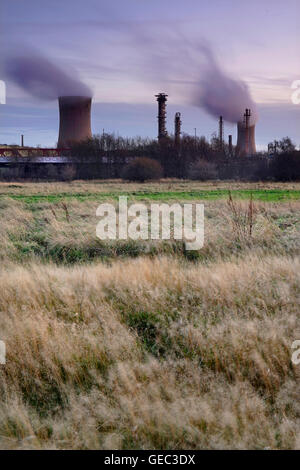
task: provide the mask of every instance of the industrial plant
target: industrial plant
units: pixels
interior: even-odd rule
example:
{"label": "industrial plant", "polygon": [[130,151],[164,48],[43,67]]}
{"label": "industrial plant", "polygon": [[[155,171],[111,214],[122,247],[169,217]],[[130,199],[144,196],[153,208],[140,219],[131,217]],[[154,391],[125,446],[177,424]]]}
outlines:
{"label": "industrial plant", "polygon": [[59,112],[57,148],[37,148],[24,146],[24,135],[21,135],[21,146],[0,146],[0,178],[8,180],[16,178],[44,179],[105,178],[118,178],[122,176],[124,168],[129,162],[138,157],[148,157],[159,161],[164,171],[164,177],[189,178],[197,177],[192,175],[191,168],[201,159],[214,166],[212,173],[220,179],[256,179],[260,177],[269,178],[270,159],[267,154],[257,154],[255,139],[255,121],[250,108],[246,108],[237,121],[237,142],[234,146],[232,134],[226,136],[224,130],[224,122],[228,120],[228,113],[225,109],[226,119],[221,114],[216,122],[216,131],[210,143],[203,137],[192,136],[182,131],[184,117],[180,111],[176,112],[172,120],[174,126],[172,132],[167,131],[167,110],[168,94],[161,92],[155,95],[157,103],[157,139],[150,141],[146,139],[144,143],[129,144],[123,137],[123,144],[118,147],[120,140],[112,147],[108,140],[112,141],[115,137],[104,134],[99,137],[92,135],[91,122],[92,98],[88,91],[84,94],[63,94],[57,97]]}
{"label": "industrial plant", "polygon": [[[61,96],[58,98],[59,110],[59,131],[57,149],[55,156],[63,155],[72,145],[86,140],[92,138],[91,123],[91,114],[92,98],[88,96]],[[236,150],[236,156],[254,156],[256,152],[255,139],[255,125],[250,125],[251,109],[246,109],[243,118],[237,123],[238,135]],[[164,93],[155,94],[158,104],[158,133],[157,138],[160,143],[168,137],[167,124],[167,101],[168,95]],[[21,135],[21,147],[9,148],[4,147],[0,148],[0,156],[4,157],[17,156],[26,156],[31,157],[37,155],[33,148],[24,148],[24,135]],[[177,147],[180,144],[182,121],[180,112],[176,112],[174,119],[174,140]],[[224,137],[224,119],[220,115],[219,122],[219,134],[220,148],[223,149]],[[54,149],[49,149],[39,148],[40,157],[53,156]],[[229,139],[229,144],[232,153],[232,137],[230,134]]]}
{"label": "industrial plant", "polygon": [[[35,51],[30,51],[25,55],[20,55],[17,51],[6,61],[6,70],[7,78],[32,96],[40,100],[57,100],[59,115],[57,146],[53,148],[36,148],[26,146],[26,135],[22,133],[20,141],[21,145],[0,146],[0,178],[40,178],[45,179],[64,178],[63,173],[82,178],[116,178],[121,176],[124,167],[133,159],[140,157],[156,159],[163,168],[165,177],[189,178],[191,166],[201,159],[218,168],[217,173],[220,178],[234,177],[239,178],[251,177],[254,172],[255,161],[260,166],[267,166],[267,161],[257,154],[255,140],[255,127],[257,120],[256,106],[245,83],[228,76],[216,62],[212,51],[207,49],[206,64],[194,89],[183,89],[182,93],[197,107],[204,110],[216,120],[210,141],[203,137],[196,135],[196,125],[194,125],[195,133],[192,137],[189,132],[185,132],[185,117],[179,108],[172,118],[172,131],[167,125],[167,106],[169,95],[162,91],[155,95],[157,106],[157,139],[140,138],[134,144],[124,137],[120,147],[119,143],[122,138],[103,133],[99,136],[93,136],[91,122],[92,101],[93,91],[84,83],[59,67],[55,61],[51,61]],[[237,125],[237,142],[234,144],[232,134],[226,136],[224,130],[224,122]]]}

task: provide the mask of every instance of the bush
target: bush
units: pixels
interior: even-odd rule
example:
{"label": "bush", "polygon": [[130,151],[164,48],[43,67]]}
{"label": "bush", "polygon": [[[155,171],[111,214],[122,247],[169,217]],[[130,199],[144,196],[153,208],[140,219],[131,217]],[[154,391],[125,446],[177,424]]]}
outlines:
{"label": "bush", "polygon": [[218,175],[217,169],[215,165],[205,160],[201,159],[191,164],[188,173],[188,175],[190,179],[199,180],[206,180],[217,179]]}
{"label": "bush", "polygon": [[73,164],[68,164],[62,168],[61,177],[63,181],[70,181],[76,178],[76,169]]}
{"label": "bush", "polygon": [[292,152],[280,153],[275,156],[271,162],[270,167],[270,172],[274,179],[278,181],[291,181],[300,180],[300,151],[294,151]]}
{"label": "bush", "polygon": [[135,159],[125,166],[122,172],[122,178],[126,180],[137,181],[143,182],[146,180],[150,180],[159,179],[162,177],[163,171],[162,167],[158,161],[144,157],[140,157]]}

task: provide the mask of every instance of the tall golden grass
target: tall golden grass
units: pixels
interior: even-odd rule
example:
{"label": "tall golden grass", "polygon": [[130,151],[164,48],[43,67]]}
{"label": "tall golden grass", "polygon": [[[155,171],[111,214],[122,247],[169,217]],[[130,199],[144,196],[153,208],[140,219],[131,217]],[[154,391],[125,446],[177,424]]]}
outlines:
{"label": "tall golden grass", "polygon": [[166,258],[119,261],[109,267],[99,264],[71,268],[39,265],[11,267],[0,274],[0,336],[7,344],[7,364],[1,367],[0,386],[0,441],[3,448],[223,448],[295,448],[300,446],[299,412],[299,367],[291,363],[291,343],[300,336],[299,321],[299,298],[300,260],[281,257],[262,258],[251,255],[242,261],[214,263],[210,266],[190,265]]}
{"label": "tall golden grass", "polygon": [[[88,263],[56,264],[36,248],[46,241],[51,247],[92,245],[95,241],[95,206],[80,202],[68,202],[66,207],[39,202],[33,207],[3,198],[0,203],[1,224],[0,315],[0,339],[7,344],[6,365],[0,365],[0,447],[7,449],[226,449],[300,449],[299,366],[292,364],[292,342],[300,337],[299,302],[300,269],[299,244],[299,203],[255,204],[251,209],[251,218],[243,216],[249,212],[249,202],[234,203],[234,209],[225,201],[210,202],[206,207],[206,241],[200,257],[190,262],[183,254],[168,256],[160,248],[155,255],[144,254],[136,258],[113,256],[103,262],[96,259]],[[251,230],[237,228],[236,224],[249,225],[251,219]]]}

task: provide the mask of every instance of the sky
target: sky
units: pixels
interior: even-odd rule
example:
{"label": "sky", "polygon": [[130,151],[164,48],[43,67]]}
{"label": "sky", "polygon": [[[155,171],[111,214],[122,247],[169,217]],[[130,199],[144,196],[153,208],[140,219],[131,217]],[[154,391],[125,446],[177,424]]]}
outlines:
{"label": "sky", "polygon": [[[190,0],[84,0],[0,0],[0,79],[5,80],[7,89],[6,105],[0,105],[0,144],[20,143],[20,135],[24,133],[26,145],[55,146],[58,132],[58,107],[55,100],[46,100],[31,96],[5,76],[3,60],[16,52],[21,54],[32,50],[52,61],[73,77],[77,77],[93,90],[92,127],[93,133],[111,132],[125,136],[157,137],[157,108],[154,95],[160,92],[168,93],[167,120],[168,132],[173,133],[175,111],[182,112],[183,131],[189,134],[205,135],[208,139],[217,129],[217,120],[194,102],[193,97],[201,79],[204,68],[202,48],[208,46],[223,71],[235,79],[245,81],[253,99],[257,104],[259,119],[256,126],[257,149],[263,149],[271,141],[288,135],[299,147],[300,143],[300,106],[291,102],[291,83],[300,79],[299,28],[300,0],[212,0],[208,1]],[[236,125],[225,123],[225,134],[232,134],[236,139]]]}

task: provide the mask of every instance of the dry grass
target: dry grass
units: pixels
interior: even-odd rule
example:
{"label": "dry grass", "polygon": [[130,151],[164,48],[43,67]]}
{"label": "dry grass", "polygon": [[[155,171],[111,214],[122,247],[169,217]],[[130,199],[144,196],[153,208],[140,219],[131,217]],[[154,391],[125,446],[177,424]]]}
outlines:
{"label": "dry grass", "polygon": [[29,262],[42,260],[68,264],[81,263],[98,259],[109,260],[119,257],[135,257],[141,255],[151,256],[169,254],[181,257],[191,256],[204,262],[210,262],[253,253],[264,255],[294,255],[299,252],[300,210],[300,201],[274,203],[241,201],[205,201],[205,246],[200,252],[185,252],[182,242],[147,242],[136,241],[102,242],[96,236],[96,226],[99,220],[96,216],[98,201],[79,201],[75,199],[53,203],[45,202],[37,202],[29,204],[6,197],[0,200],[0,261],[5,262]]}
{"label": "dry grass", "polygon": [[299,303],[300,260],[277,257],[262,259],[253,256],[239,262],[218,263],[209,267],[186,264],[166,258],[119,261],[110,266],[97,265],[68,268],[49,266],[11,267],[1,272],[0,325],[2,338],[7,344],[7,363],[2,369],[0,384],[1,392],[0,430],[2,447],[17,448],[178,448],[296,448],[300,442],[300,413],[297,391],[299,384],[299,370],[291,362],[291,342],[300,335],[298,308]]}
{"label": "dry grass", "polygon": [[218,448],[279,449],[300,448],[300,416],[299,393],[300,367],[291,363],[292,342],[300,337],[299,303],[300,289],[299,227],[299,202],[273,203],[211,201],[206,204],[206,244],[192,262],[178,246],[158,244],[150,250],[148,245],[122,246],[99,247],[95,234],[97,202],[68,201],[63,204],[36,203],[32,206],[6,198],[0,200],[1,225],[0,230],[0,339],[7,343],[7,364],[0,366],[0,448],[129,449],[133,448],[178,449]]}
{"label": "dry grass", "polygon": [[205,190],[226,189],[230,190],[249,189],[269,189],[300,190],[300,182],[283,183],[277,182],[253,182],[225,181],[209,181],[204,182],[187,180],[165,179],[156,182],[134,183],[125,183],[121,180],[97,180],[87,181],[77,180],[70,182],[53,182],[49,183],[43,182],[39,183],[19,182],[0,182],[0,195],[30,195],[39,194],[48,195],[62,193],[74,193],[78,194],[93,193],[97,194],[115,192],[151,191],[180,191]]}

